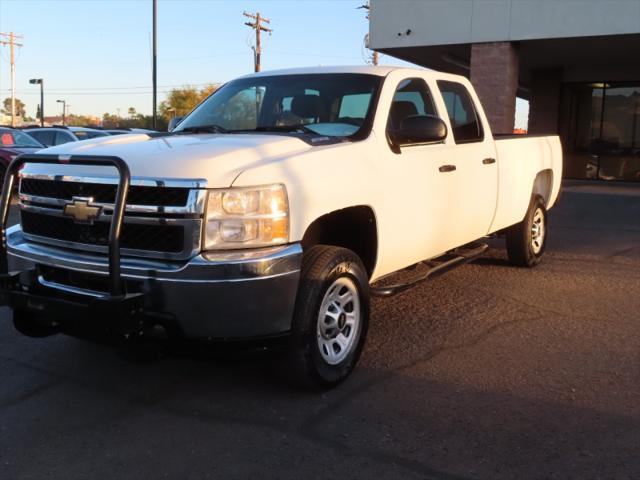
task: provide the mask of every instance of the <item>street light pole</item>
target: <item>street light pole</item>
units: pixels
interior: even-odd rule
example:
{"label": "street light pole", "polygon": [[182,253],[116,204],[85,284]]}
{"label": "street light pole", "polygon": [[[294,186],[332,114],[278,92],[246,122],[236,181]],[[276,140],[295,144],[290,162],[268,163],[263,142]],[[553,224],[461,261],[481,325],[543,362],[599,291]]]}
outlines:
{"label": "street light pole", "polygon": [[44,101],[43,86],[44,82],[42,78],[38,79],[30,79],[29,82],[31,84],[39,84],[40,86],[40,98],[41,96],[40,105],[40,111],[41,127],[44,127]]}
{"label": "street light pole", "polygon": [[66,101],[64,100],[57,100],[57,103],[61,103],[63,104],[62,123],[64,127],[66,124]]}
{"label": "street light pole", "polygon": [[152,70],[153,95],[152,116],[152,125],[154,130],[158,129],[157,128],[157,0],[152,0],[153,4],[153,33],[152,37],[153,48],[152,46],[153,51],[152,56],[153,56],[152,63],[153,63]]}

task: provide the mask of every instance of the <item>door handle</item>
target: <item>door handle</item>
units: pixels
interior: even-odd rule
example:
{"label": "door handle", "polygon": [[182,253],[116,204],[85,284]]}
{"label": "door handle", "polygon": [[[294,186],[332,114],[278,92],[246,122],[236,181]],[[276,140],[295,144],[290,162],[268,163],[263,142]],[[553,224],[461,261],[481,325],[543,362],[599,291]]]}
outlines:
{"label": "door handle", "polygon": [[454,165],[444,165],[439,167],[439,171],[443,173],[455,171],[456,170],[456,166]]}
{"label": "door handle", "polygon": [[495,158],[486,158],[481,162],[485,165],[494,164],[496,162]]}

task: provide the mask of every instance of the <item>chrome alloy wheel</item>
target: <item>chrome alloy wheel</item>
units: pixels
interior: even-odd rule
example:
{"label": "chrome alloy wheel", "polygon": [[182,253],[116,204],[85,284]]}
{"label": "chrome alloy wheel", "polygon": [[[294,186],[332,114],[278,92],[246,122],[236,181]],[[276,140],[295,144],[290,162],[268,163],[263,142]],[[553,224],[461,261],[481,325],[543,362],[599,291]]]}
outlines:
{"label": "chrome alloy wheel", "polygon": [[317,324],[317,336],[318,346],[323,359],[330,365],[336,365],[343,361],[357,344],[361,326],[360,317],[361,313],[360,300],[357,287],[354,281],[347,277],[340,277],[328,288],[321,303]]}
{"label": "chrome alloy wheel", "polygon": [[531,246],[533,251],[536,255],[539,254],[542,249],[544,244],[546,231],[545,230],[545,216],[543,211],[541,208],[537,208],[534,213],[531,228]]}

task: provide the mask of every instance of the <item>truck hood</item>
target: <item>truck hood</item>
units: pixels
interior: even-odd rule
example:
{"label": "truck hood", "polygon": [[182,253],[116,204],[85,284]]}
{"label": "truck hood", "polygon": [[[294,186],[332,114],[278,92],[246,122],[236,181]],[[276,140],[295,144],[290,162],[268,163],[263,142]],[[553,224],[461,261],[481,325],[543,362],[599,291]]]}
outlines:
{"label": "truck hood", "polygon": [[[206,180],[208,187],[229,187],[236,177],[245,169],[262,165],[295,154],[301,153],[313,147],[298,138],[282,135],[256,134],[184,134],[157,136],[150,136],[146,134],[131,134],[96,138],[78,142],[73,142],[42,150],[37,153],[67,155],[117,156],[126,161],[133,177]],[[45,174],[83,176],[116,176],[115,168],[72,165],[27,164],[22,172],[30,174]]]}

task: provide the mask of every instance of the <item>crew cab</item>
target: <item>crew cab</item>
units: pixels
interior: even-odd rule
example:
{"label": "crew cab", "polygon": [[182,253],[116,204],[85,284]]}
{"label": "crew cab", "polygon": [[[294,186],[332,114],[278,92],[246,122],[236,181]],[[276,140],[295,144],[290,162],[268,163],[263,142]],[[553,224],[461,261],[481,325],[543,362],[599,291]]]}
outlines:
{"label": "crew cab", "polygon": [[[7,230],[7,254],[28,261],[34,266],[4,275],[4,300],[13,310],[16,329],[37,337],[61,332],[80,336],[94,328],[140,339],[153,333],[205,341],[285,338],[288,348],[287,373],[303,384],[330,388],[345,379],[355,367],[366,340],[371,295],[390,296],[481,255],[487,248],[482,239],[493,233],[505,233],[508,256],[518,266],[534,267],[546,249],[546,213],[555,204],[560,188],[562,158],[557,136],[494,137],[476,93],[467,78],[419,69],[380,67],[321,67],[257,73],[230,81],[197,106],[172,132],[106,137],[61,145],[15,159],[5,181],[2,219],[6,219],[12,181],[19,178],[20,224]],[[422,263],[410,279],[396,284],[389,274]]]}

